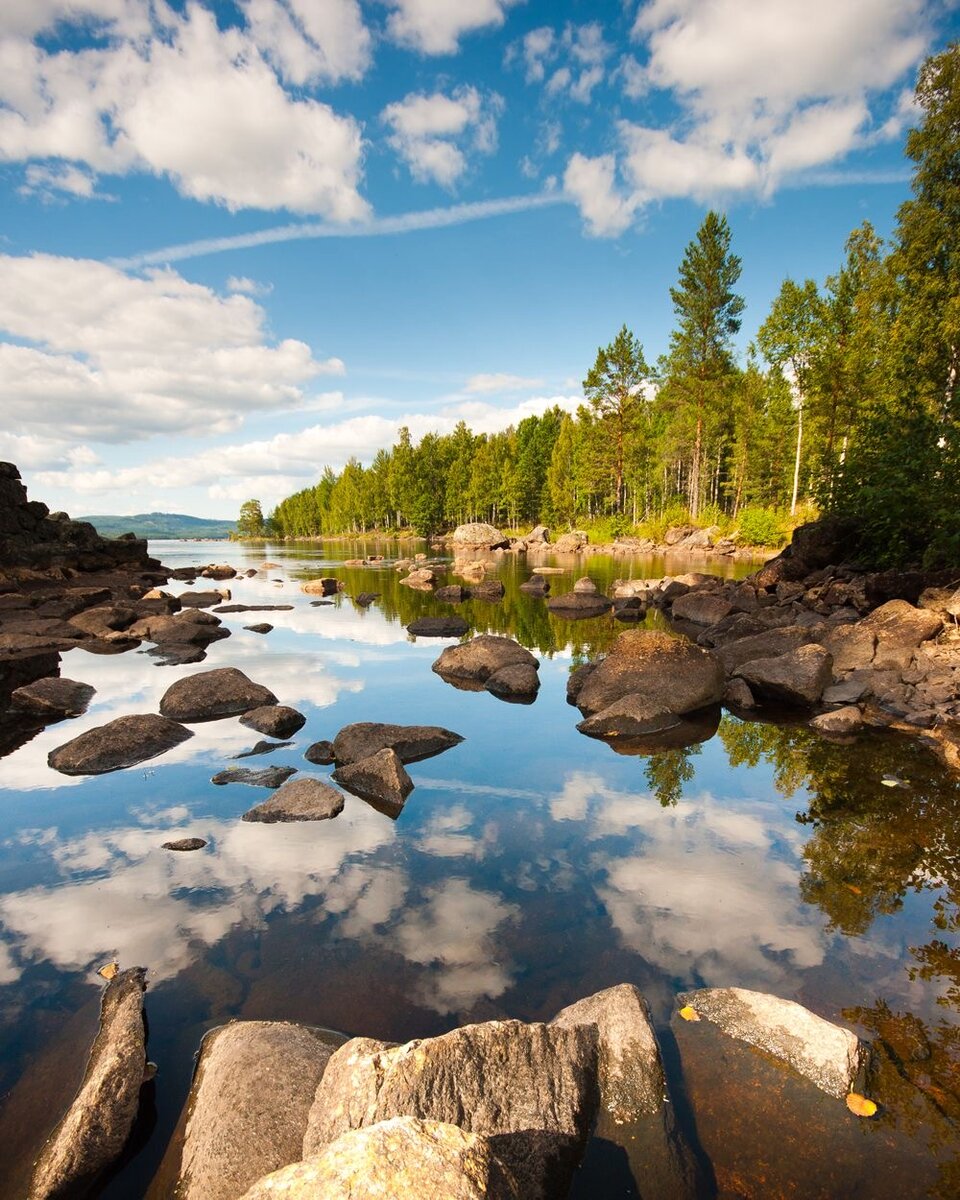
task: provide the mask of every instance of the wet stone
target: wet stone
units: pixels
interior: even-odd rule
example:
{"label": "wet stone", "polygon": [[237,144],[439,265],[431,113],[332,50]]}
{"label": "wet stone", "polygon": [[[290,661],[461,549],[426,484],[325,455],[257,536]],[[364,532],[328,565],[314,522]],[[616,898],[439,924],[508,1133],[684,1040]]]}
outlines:
{"label": "wet stone", "polygon": [[87,731],[49,753],[48,766],[67,775],[85,775],[100,774],[132,766],[162,754],[192,737],[192,732],[176,722],[155,714],[122,716],[106,724]]}
{"label": "wet stone", "polygon": [[333,773],[332,778],[353,794],[366,801],[383,813],[394,818],[398,816],[414,786],[399,756],[394,749],[388,747],[358,761],[340,766]]}
{"label": "wet stone", "polygon": [[319,765],[329,765],[337,761],[333,742],[325,739],[314,743],[305,751],[304,758],[309,762]]}
{"label": "wet stone", "polygon": [[304,726],[306,719],[300,712],[288,706],[280,705],[267,705],[253,709],[240,717],[240,724],[271,737],[280,738],[289,738]]}
{"label": "wet stone", "polygon": [[422,617],[412,622],[406,627],[409,633],[416,636],[435,637],[459,637],[467,633],[470,627],[468,622],[458,617]]}
{"label": "wet stone", "polygon": [[272,766],[257,770],[252,768],[234,767],[227,768],[217,773],[211,778],[211,782],[218,786],[236,783],[273,789],[278,788],[297,772],[297,768],[289,767]]}
{"label": "wet stone", "polygon": [[48,677],[16,689],[11,695],[11,706],[18,711],[36,716],[44,720],[56,720],[82,714],[86,709],[96,689],[87,684],[60,677]]}
{"label": "wet stone", "polygon": [[274,626],[265,622],[244,626],[244,630],[260,634],[266,634],[270,632],[274,629]]}
{"label": "wet stone", "polygon": [[196,837],[187,837],[162,843],[161,848],[169,851],[186,852],[198,850],[204,848],[207,844],[206,840]]}
{"label": "wet stone", "polygon": [[160,702],[161,715],[180,721],[194,722],[237,716],[262,706],[277,704],[277,698],[269,689],[253,682],[241,671],[235,668],[221,668],[191,675],[174,683],[164,694]]}
{"label": "wet stone", "polygon": [[271,823],[333,819],[343,810],[344,796],[323,780],[308,775],[284,783],[270,798],[243,814],[242,820],[249,822]]}

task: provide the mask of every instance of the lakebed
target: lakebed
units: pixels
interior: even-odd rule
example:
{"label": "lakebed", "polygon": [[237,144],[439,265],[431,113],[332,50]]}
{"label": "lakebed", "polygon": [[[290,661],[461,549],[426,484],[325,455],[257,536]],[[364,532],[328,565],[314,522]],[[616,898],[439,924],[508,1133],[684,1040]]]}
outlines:
{"label": "lakebed", "polygon": [[[8,1149],[0,1193],[14,1195],[47,1129],[76,1087],[96,1024],[102,963],[148,968],[149,1056],[159,1064],[151,1117],[102,1196],[142,1197],[160,1160],[189,1088],[194,1054],[205,1031],[234,1017],[291,1020],[398,1042],[501,1016],[546,1020],[571,1001],[622,981],[636,983],[651,1004],[680,1118],[712,1169],[714,1191],[769,1196],[771,1184],[799,1195],[949,1195],[957,1161],[957,930],[960,885],[960,782],[918,743],[873,731],[844,744],[824,740],[802,724],[741,721],[726,712],[715,734],[695,747],[629,756],[578,733],[565,688],[571,668],[605,650],[623,627],[610,616],[564,622],[520,589],[530,565],[505,555],[493,574],[505,583],[502,601],[443,605],[432,594],[403,588],[391,563],[346,567],[376,546],[151,544],[151,551],[171,568],[226,560],[258,575],[225,581],[235,603],[292,605],[272,612],[223,614],[232,636],[209,646],[204,663],[167,666],[136,650],[105,657],[77,649],[64,654],[61,673],[98,689],[85,716],[49,727],[0,762],[3,811],[0,859],[0,1136]],[[306,747],[357,720],[443,725],[465,737],[453,750],[410,767],[415,789],[395,822],[351,795],[336,820],[294,825],[246,825],[239,818],[266,791],[209,780],[259,739],[234,718],[194,725],[194,737],[162,757],[107,776],[65,778],[47,766],[47,753],[83,730],[130,712],[153,712],[175,678],[220,666],[238,666],[308,718],[290,746],[254,760],[327,776],[302,758]],[[671,1024],[679,991],[729,983],[792,998],[893,1047],[899,1067],[879,1119],[853,1123],[843,1157],[815,1155],[817,1120],[799,1101],[760,1154],[756,1128],[733,1118],[737,1095],[756,1090],[764,1065],[725,1050],[681,1063]],[[541,659],[537,702],[520,706],[448,686],[430,667],[449,639],[411,638],[405,627],[417,617],[457,612],[479,632],[509,633]],[[699,569],[745,575],[752,564],[638,559],[554,560],[556,595],[585,573],[605,592],[614,578]],[[636,1194],[628,1135],[623,1165],[593,1154],[574,1195]],[[345,590],[319,605],[300,590],[304,578],[340,577]],[[187,835],[207,840],[198,852],[173,855],[160,844]],[[366,608],[350,599],[362,591],[381,594]],[[274,627],[264,635],[243,628],[262,619]],[[667,627],[655,610],[644,626]]]}

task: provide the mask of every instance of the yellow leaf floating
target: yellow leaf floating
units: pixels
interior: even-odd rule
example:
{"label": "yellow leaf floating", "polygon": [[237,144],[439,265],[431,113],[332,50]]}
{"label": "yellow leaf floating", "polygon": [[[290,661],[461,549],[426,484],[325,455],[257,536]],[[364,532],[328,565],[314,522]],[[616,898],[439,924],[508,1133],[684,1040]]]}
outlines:
{"label": "yellow leaf floating", "polygon": [[699,1013],[690,1005],[686,1005],[679,1010],[679,1016],[685,1020],[690,1021],[700,1021]]}
{"label": "yellow leaf floating", "polygon": [[117,962],[110,962],[99,968],[97,972],[101,977],[108,981],[112,980],[119,973],[119,968]]}
{"label": "yellow leaf floating", "polygon": [[851,1092],[846,1097],[846,1104],[849,1110],[855,1115],[859,1117],[868,1118],[874,1116],[877,1111],[877,1104],[873,1101],[855,1092]]}

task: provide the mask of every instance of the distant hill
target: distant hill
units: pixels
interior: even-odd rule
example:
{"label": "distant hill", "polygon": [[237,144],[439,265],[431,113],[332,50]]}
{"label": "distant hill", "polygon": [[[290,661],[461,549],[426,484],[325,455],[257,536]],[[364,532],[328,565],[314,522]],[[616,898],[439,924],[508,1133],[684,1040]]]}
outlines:
{"label": "distant hill", "polygon": [[201,518],[183,514],[154,512],[127,516],[105,515],[90,515],[77,518],[93,525],[102,537],[116,537],[132,531],[139,537],[150,539],[221,539],[227,537],[236,530],[236,522],[209,518]]}

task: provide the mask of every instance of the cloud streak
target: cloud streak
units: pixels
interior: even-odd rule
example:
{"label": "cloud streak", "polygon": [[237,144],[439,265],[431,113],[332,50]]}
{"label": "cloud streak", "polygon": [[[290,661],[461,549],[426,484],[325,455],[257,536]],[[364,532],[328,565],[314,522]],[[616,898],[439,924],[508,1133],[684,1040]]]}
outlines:
{"label": "cloud streak", "polygon": [[303,239],[373,237],[397,235],[451,227],[486,219],[539,209],[570,202],[568,197],[556,192],[542,192],[529,195],[474,202],[373,218],[364,222],[346,225],[329,222],[299,222],[276,226],[247,234],[205,239],[174,245],[123,258],[109,259],[110,265],[126,269],[136,269],[219,253]]}

